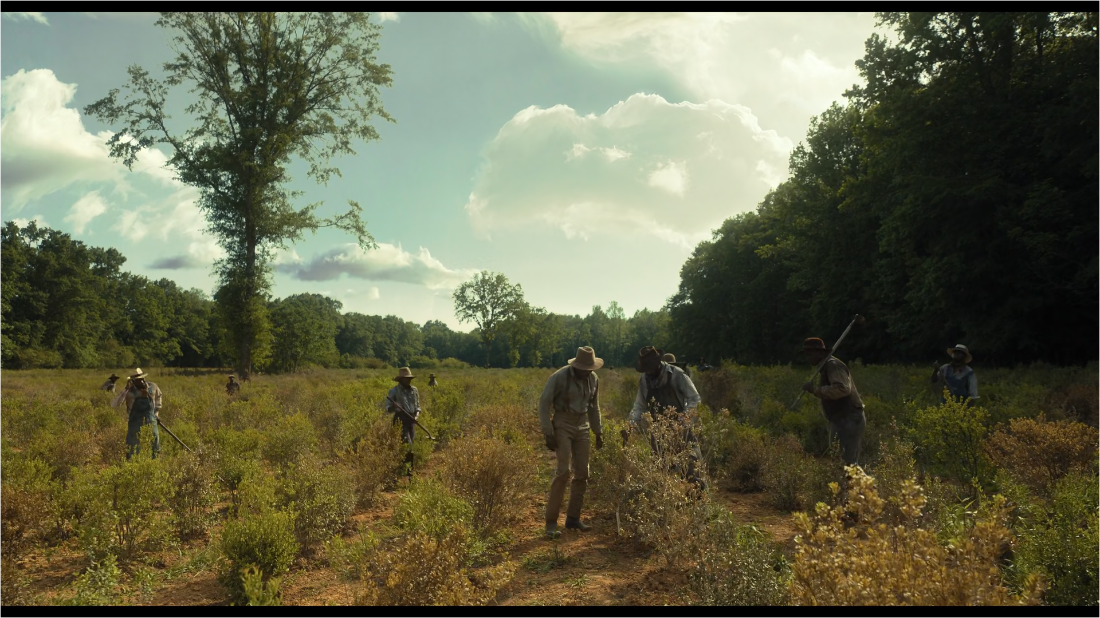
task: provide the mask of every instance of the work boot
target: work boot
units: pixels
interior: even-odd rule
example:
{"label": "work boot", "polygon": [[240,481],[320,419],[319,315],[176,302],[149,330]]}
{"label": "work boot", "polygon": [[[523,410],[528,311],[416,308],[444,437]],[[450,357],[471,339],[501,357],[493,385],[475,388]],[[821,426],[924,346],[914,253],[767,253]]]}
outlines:
{"label": "work boot", "polygon": [[545,527],[545,536],[549,539],[555,539],[560,537],[561,533],[558,529],[557,521],[551,522],[547,521]]}
{"label": "work boot", "polygon": [[565,524],[566,529],[575,529],[583,532],[591,530],[591,526],[580,521],[579,517],[575,518],[571,517],[567,517]]}

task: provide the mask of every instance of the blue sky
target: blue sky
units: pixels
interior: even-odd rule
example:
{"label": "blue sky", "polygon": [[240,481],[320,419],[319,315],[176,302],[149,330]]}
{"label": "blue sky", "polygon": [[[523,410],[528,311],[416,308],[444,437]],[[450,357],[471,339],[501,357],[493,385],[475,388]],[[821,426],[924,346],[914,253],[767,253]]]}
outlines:
{"label": "blue sky", "polygon": [[[377,13],[384,26],[378,59],[393,66],[393,86],[381,92],[384,107],[397,123],[376,123],[382,140],[357,146],[357,155],[334,160],[344,175],[321,187],[295,169],[290,188],[305,191],[302,204],[323,201],[322,216],[342,212],[348,199],[358,200],[380,249],[364,253],[343,233],[324,229],[279,256],[274,285],[275,296],[317,291],[342,301],[345,311],[396,315],[420,323],[437,318],[458,329],[450,298],[453,287],[479,270],[499,271],[523,286],[528,301],[554,312],[585,315],[594,306],[616,301],[628,312],[660,308],[678,287],[680,267],[695,245],[730,216],[754,209],[769,189],[785,178],[788,151],[803,138],[808,122],[859,79],[853,64],[874,28],[870,14],[483,14]],[[126,81],[126,66],[135,63],[155,72],[170,55],[166,33],[154,25],[155,14],[5,13],[0,21],[0,71],[3,77],[2,220],[38,220],[92,245],[117,247],[127,258],[126,270],[213,293],[210,263],[219,253],[193,203],[195,191],[174,181],[161,153],[148,153],[131,172],[107,157],[103,144],[112,129],[79,111]],[[187,88],[179,88],[174,110],[181,119]]]}

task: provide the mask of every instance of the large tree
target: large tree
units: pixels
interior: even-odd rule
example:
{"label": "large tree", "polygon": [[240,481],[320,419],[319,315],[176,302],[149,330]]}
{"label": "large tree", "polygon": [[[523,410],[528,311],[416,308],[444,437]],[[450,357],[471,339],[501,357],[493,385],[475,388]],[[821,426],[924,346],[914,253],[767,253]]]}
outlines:
{"label": "large tree", "polygon": [[490,363],[491,347],[502,324],[512,318],[522,309],[524,302],[522,288],[519,284],[512,285],[504,274],[481,271],[470,280],[460,285],[453,294],[453,298],[457,319],[463,323],[473,321],[478,325],[486,356],[486,368]]}
{"label": "large tree", "polygon": [[[315,215],[320,202],[298,207],[293,204],[302,192],[289,190],[287,168],[295,158],[307,164],[307,175],[324,184],[338,169],[328,163],[334,156],[354,154],[355,140],[370,141],[379,137],[371,122],[375,116],[392,121],[381,105],[378,88],[391,85],[391,68],[374,60],[381,28],[364,13],[162,13],[157,25],[173,31],[172,46],[177,58],[163,66],[165,77],[159,80],[138,65],[131,66],[125,97],[116,88],[84,111],[120,128],[109,140],[110,153],[131,168],[143,150],[162,144],[170,149],[168,164],[180,181],[200,189],[199,207],[227,256],[215,265],[221,284],[216,297],[224,331],[235,353],[238,371],[246,376],[253,363],[253,346],[269,336],[270,322],[266,316],[272,252],[302,238],[303,232],[331,226],[353,233],[363,248],[375,247],[356,202],[349,200],[349,211],[325,220]],[[185,110],[194,122],[186,130],[171,125],[167,111],[170,89],[185,84],[196,99]]]}

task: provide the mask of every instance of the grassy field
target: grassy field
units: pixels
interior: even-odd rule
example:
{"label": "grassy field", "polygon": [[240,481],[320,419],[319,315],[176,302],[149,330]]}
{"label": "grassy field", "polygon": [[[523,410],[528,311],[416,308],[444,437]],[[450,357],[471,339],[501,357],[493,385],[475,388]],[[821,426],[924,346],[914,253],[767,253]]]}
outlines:
{"label": "grassy field", "polygon": [[[126,421],[97,388],[109,371],[4,371],[2,382],[3,600],[5,604],[611,604],[1012,603],[1091,604],[1097,603],[1097,367],[978,370],[982,407],[940,406],[927,367],[852,365],[853,375],[866,404],[868,424],[861,464],[874,481],[853,470],[849,478],[830,447],[816,399],[790,407],[808,371],[802,367],[730,367],[694,376],[704,399],[700,434],[710,489],[701,495],[674,472],[685,456],[675,447],[654,455],[643,438],[624,446],[618,436],[635,396],[638,373],[600,370],[606,446],[594,454],[584,514],[596,528],[549,541],[541,536],[545,498],[555,465],[538,432],[537,401],[550,369],[437,371],[439,387],[417,380],[424,411],[421,420],[437,441],[417,437],[412,479],[401,474],[405,448],[380,406],[395,370],[330,370],[253,378],[235,398],[225,395],[223,372],[156,368],[149,375],[165,394],[161,420],[197,453],[188,453],[161,430],[162,457],[124,460]],[[674,446],[680,434],[675,426],[655,422],[650,431]]]}

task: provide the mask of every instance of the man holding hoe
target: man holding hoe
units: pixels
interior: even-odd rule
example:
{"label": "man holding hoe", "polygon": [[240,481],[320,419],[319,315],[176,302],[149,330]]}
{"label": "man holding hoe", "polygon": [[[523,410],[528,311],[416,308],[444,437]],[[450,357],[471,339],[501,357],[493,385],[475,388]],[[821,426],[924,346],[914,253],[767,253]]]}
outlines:
{"label": "man holding hoe", "polygon": [[399,383],[388,391],[384,405],[384,409],[393,414],[393,423],[396,424],[399,420],[402,424],[402,436],[409,447],[405,457],[405,462],[409,476],[411,476],[413,458],[412,447],[414,436],[414,426],[421,411],[418,389],[410,384],[415,377],[408,367],[403,367],[398,370],[398,375],[392,379]]}

